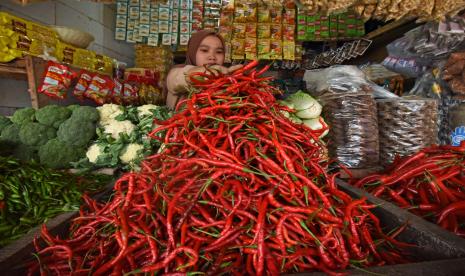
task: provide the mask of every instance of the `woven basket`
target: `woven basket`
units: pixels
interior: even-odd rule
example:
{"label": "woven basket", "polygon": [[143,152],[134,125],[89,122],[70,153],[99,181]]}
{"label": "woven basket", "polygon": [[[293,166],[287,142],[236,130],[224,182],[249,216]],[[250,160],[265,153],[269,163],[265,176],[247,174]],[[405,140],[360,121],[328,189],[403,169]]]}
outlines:
{"label": "woven basket", "polygon": [[396,155],[405,156],[412,154],[423,148],[437,143],[438,137],[438,128],[437,124],[438,116],[438,103],[435,99],[417,98],[398,98],[378,100],[377,104],[378,108],[379,135],[380,149],[380,160],[383,165],[387,165],[394,160]]}
{"label": "woven basket", "polygon": [[75,29],[67,27],[61,26],[52,26],[52,27],[56,32],[61,40],[66,43],[70,44],[78,48],[86,49],[94,39],[94,38],[91,34]]}

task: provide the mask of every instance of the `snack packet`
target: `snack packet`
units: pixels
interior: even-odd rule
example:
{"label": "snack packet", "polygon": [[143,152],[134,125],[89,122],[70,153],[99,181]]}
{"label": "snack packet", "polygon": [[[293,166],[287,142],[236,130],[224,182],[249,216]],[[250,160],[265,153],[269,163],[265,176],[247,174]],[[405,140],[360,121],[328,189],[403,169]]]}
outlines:
{"label": "snack packet", "polygon": [[76,85],[73,91],[73,95],[80,100],[84,100],[84,95],[91,82],[94,75],[94,74],[85,70],[81,70],[80,72],[80,76]]}
{"label": "snack packet", "polygon": [[110,77],[103,75],[98,75],[96,74],[93,78],[88,88],[84,94],[84,96],[92,100],[97,103],[97,104],[102,105],[107,102],[108,98],[114,87],[114,83]]}
{"label": "snack packet", "polygon": [[43,77],[42,83],[39,88],[38,92],[46,95],[53,98],[61,99],[65,99],[67,91],[69,88],[73,79],[76,77],[76,74],[70,70],[68,66],[51,61],[49,61]]}

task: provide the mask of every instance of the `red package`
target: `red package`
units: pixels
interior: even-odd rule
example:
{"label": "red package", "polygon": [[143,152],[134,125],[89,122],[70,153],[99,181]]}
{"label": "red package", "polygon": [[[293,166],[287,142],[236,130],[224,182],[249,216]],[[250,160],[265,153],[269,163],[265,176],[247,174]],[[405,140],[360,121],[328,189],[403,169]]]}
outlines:
{"label": "red package", "polygon": [[123,83],[117,79],[115,77],[114,82],[114,87],[111,94],[111,102],[115,104],[122,105],[123,103]]}
{"label": "red package", "polygon": [[130,105],[136,103],[138,100],[138,92],[136,88],[132,85],[128,83],[126,83],[124,84],[123,97],[123,101],[126,105]]}
{"label": "red package", "polygon": [[110,77],[103,75],[95,75],[86,91],[85,90],[84,96],[94,101],[98,104],[101,105],[107,102],[107,98],[112,94],[110,94],[114,87],[114,85],[113,81]]}
{"label": "red package", "polygon": [[50,97],[60,99],[66,98],[67,91],[70,87],[72,81],[76,78],[76,74],[67,66],[52,61],[48,61],[47,66],[43,78],[42,83],[39,88],[38,92],[45,94]]}
{"label": "red package", "polygon": [[83,100],[84,99],[84,95],[92,80],[95,74],[89,72],[85,70],[81,70],[79,79],[73,91],[74,96],[78,98],[79,100]]}

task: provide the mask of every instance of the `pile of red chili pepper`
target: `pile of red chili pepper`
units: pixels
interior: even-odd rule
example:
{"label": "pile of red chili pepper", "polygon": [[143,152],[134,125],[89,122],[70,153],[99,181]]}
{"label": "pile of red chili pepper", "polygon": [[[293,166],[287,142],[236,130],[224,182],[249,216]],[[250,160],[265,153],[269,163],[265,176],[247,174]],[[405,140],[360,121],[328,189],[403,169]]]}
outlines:
{"label": "pile of red chili pepper", "polygon": [[[178,113],[168,120],[163,122],[150,134],[153,139],[161,139],[164,144],[162,151],[142,161],[141,172],[126,174],[116,182],[114,196],[105,205],[86,198],[87,204],[81,208],[80,215],[72,223],[68,240],[51,236],[44,227],[42,237],[47,243],[46,247],[36,246],[38,261],[31,265],[30,273],[109,275],[153,273],[173,275],[196,274],[277,275],[281,272],[322,271],[333,274],[352,265],[365,266],[406,262],[399,250],[402,243],[394,239],[399,231],[388,235],[384,234],[379,221],[369,210],[374,207],[363,198],[355,200],[337,188],[334,182],[336,175],[328,173],[326,160],[321,153],[324,148],[318,141],[319,133],[304,126],[292,123],[280,113],[287,108],[277,104],[274,97],[275,90],[262,75],[268,69],[254,70],[258,62],[252,62],[240,70],[226,76],[216,73],[197,74],[190,77],[198,90],[178,105]],[[160,132],[165,132],[164,138],[158,138]]]}
{"label": "pile of red chili pepper", "polygon": [[455,233],[465,238],[465,143],[458,147],[450,146],[433,146],[422,150],[413,155],[397,160],[382,174],[374,174],[354,182],[355,186],[363,188],[374,195],[387,200],[446,229]]}

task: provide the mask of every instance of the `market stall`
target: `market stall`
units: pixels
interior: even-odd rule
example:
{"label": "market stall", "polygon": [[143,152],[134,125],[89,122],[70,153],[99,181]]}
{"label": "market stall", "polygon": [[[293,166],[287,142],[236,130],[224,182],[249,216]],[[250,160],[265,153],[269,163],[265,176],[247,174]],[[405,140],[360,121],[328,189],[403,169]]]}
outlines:
{"label": "market stall", "polygon": [[[465,119],[464,115],[465,75],[465,1],[382,1],[118,0],[63,3],[59,1],[16,1],[0,11],[0,88],[10,77],[25,82],[29,91],[11,91],[28,94],[32,102],[0,116],[0,270],[10,273],[64,275],[84,274],[231,275],[327,274],[464,275],[465,241]],[[207,28],[220,35],[222,63],[195,66],[188,47],[192,35]],[[173,106],[168,103],[170,68],[201,68],[184,74],[185,90]],[[70,19],[67,27],[42,22],[22,6],[67,11]],[[91,20],[80,21],[83,14]]]}

